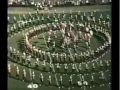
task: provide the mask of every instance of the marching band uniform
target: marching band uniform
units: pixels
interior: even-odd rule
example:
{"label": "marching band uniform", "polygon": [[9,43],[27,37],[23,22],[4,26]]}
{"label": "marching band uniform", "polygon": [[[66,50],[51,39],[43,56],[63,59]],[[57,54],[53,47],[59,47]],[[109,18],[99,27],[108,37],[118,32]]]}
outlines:
{"label": "marching band uniform", "polygon": [[21,57],[19,51],[17,51],[16,54],[16,61],[20,62],[21,61]]}
{"label": "marching band uniform", "polygon": [[63,82],[62,81],[63,77],[61,75],[59,81],[61,86]]}
{"label": "marching band uniform", "polygon": [[51,64],[49,66],[50,68],[50,72],[53,71],[53,65]]}
{"label": "marching band uniform", "polygon": [[16,17],[14,15],[13,20],[15,24],[17,21]]}
{"label": "marching band uniform", "polygon": [[11,76],[11,66],[12,65],[8,64],[8,75]]}
{"label": "marching band uniform", "polygon": [[55,53],[55,49],[56,45],[55,40],[53,43],[52,49]]}
{"label": "marching band uniform", "polygon": [[10,57],[13,58],[13,49],[14,48],[10,47]]}
{"label": "marching band uniform", "polygon": [[98,72],[100,73],[100,78],[99,76],[100,84],[105,84],[107,82],[103,71]]}
{"label": "marching band uniform", "polygon": [[71,74],[70,77],[69,82],[71,86],[73,83],[73,79]]}
{"label": "marching band uniform", "polygon": [[91,78],[90,82],[91,84],[90,89],[92,85],[93,88],[94,87],[96,83],[95,82],[93,74],[91,74]]}
{"label": "marching band uniform", "polygon": [[101,13],[100,18],[100,20],[103,21],[103,15]]}
{"label": "marching band uniform", "polygon": [[39,58],[36,58],[35,67],[38,68],[39,66]]}
{"label": "marching band uniform", "polygon": [[32,80],[36,79],[35,78],[35,74],[33,70],[32,75]]}
{"label": "marching band uniform", "polygon": [[16,77],[19,78],[19,67],[17,65],[16,70]]}
{"label": "marching band uniform", "polygon": [[47,70],[46,69],[46,60],[44,60],[42,65],[43,67],[43,71]]}
{"label": "marching band uniform", "polygon": [[93,61],[92,66],[92,70],[93,72],[96,71],[95,63]]}
{"label": "marching band uniform", "polygon": [[26,53],[23,52],[22,59],[21,63],[22,62],[24,64],[25,64],[26,58]]}
{"label": "marching band uniform", "polygon": [[75,64],[72,64],[72,70],[74,73],[75,69],[76,71]]}
{"label": "marching band uniform", "polygon": [[30,54],[26,60],[27,60],[27,65],[30,66],[31,66],[31,56]]}
{"label": "marching band uniform", "polygon": [[55,53],[53,53],[52,56],[52,61],[55,62],[56,62],[55,55]]}
{"label": "marching band uniform", "polygon": [[16,58],[16,49],[13,49],[13,60],[17,61]]}
{"label": "marching band uniform", "polygon": [[48,47],[50,47],[51,43],[51,39],[52,38],[48,37],[47,44]]}
{"label": "marching band uniform", "polygon": [[58,72],[60,72],[60,69],[61,67],[59,63],[58,62],[56,67]]}
{"label": "marching band uniform", "polygon": [[64,64],[64,69],[66,74],[68,70],[68,65],[66,64]]}
{"label": "marching band uniform", "polygon": [[82,85],[82,81],[78,81],[77,83],[79,87],[82,87],[83,83]]}
{"label": "marching band uniform", "polygon": [[100,65],[100,69],[104,69],[103,65],[103,61],[101,60],[99,60],[100,64],[98,65]]}
{"label": "marching band uniform", "polygon": [[78,61],[78,56],[76,52],[74,55],[74,58],[77,63]]}
{"label": "marching band uniform", "polygon": [[60,57],[58,53],[56,53],[56,58],[57,62],[60,62],[60,58],[58,57]]}
{"label": "marching band uniform", "polygon": [[51,75],[49,75],[48,80],[49,85],[51,85],[52,84]]}
{"label": "marching band uniform", "polygon": [[88,86],[88,82],[84,80],[84,76],[82,74],[82,81],[84,86]]}
{"label": "marching band uniform", "polygon": [[26,71],[27,70],[23,69],[23,80],[26,80]]}
{"label": "marching band uniform", "polygon": [[110,66],[110,62],[107,60],[105,60],[106,66],[109,67]]}
{"label": "marching band uniform", "polygon": [[41,50],[39,50],[38,52],[38,56],[41,60]]}
{"label": "marching band uniform", "polygon": [[81,75],[82,74],[79,75],[80,81],[77,82],[78,86],[81,87],[83,86],[83,81]]}
{"label": "marching band uniform", "polygon": [[89,67],[87,63],[85,63],[85,69],[88,74],[89,71]]}
{"label": "marching band uniform", "polygon": [[42,85],[44,81],[44,77],[42,73],[39,75],[39,78]]}

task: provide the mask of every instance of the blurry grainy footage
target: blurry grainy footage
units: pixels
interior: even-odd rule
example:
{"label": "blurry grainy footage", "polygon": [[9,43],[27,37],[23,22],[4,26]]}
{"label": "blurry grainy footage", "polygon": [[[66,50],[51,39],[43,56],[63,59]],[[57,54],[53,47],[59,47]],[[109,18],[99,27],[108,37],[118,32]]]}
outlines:
{"label": "blurry grainy footage", "polygon": [[111,49],[111,0],[8,0],[8,59],[8,90],[111,90],[110,85],[111,87],[111,55],[110,57]]}

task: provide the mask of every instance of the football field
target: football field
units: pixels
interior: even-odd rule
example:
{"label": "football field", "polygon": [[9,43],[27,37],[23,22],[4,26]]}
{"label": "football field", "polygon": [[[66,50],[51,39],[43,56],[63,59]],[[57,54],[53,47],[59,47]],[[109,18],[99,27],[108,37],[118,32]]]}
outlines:
{"label": "football field", "polygon": [[[71,7],[60,7],[54,8],[51,10],[42,11],[44,10],[38,11],[41,13],[54,13],[56,9],[56,13],[62,13],[64,11],[65,13],[69,13],[70,11],[75,12],[79,11],[82,12],[87,12],[96,11],[99,13],[97,14],[102,13],[104,15],[110,15],[111,17],[111,6],[109,5],[95,5],[91,6],[83,6],[79,7],[81,6]],[[56,87],[51,86],[40,86],[39,84],[37,89],[29,89],[28,87],[29,83],[30,85],[31,83],[24,82],[16,79],[10,78],[8,78],[8,90],[60,90]],[[15,7],[17,8],[8,8],[8,17],[9,15],[12,20],[13,16],[19,17],[18,16],[21,14],[28,14],[29,12],[33,13],[37,12],[32,8],[21,8]],[[23,33],[19,33],[19,34],[14,35],[14,37],[10,37],[8,40],[8,44],[11,46],[12,46],[17,49],[21,50],[21,48],[23,41],[22,43],[23,37]],[[105,86],[100,87],[96,87],[87,89],[85,90],[110,90],[110,87],[105,85]],[[94,48],[100,46],[101,44],[98,39],[94,38],[93,42],[92,40],[92,44],[91,48]],[[36,39],[31,40],[32,44],[37,46],[39,47],[40,38],[39,40],[38,38]],[[111,57],[110,52],[106,54],[103,59],[111,59]],[[85,89],[76,88],[74,89],[70,89],[73,90],[83,90]],[[24,68],[29,69],[25,66],[21,66],[21,68]],[[10,63],[14,65],[12,66],[16,65],[13,63],[8,61],[8,63]],[[109,32],[111,35],[111,30]],[[39,73],[37,70],[36,73]],[[28,30],[24,31],[24,32],[28,32],[26,31]],[[68,89],[64,89],[62,90],[66,90]],[[29,77],[30,76],[26,77],[29,78]],[[37,41],[37,45],[36,43]],[[47,78],[47,75],[46,76]]]}

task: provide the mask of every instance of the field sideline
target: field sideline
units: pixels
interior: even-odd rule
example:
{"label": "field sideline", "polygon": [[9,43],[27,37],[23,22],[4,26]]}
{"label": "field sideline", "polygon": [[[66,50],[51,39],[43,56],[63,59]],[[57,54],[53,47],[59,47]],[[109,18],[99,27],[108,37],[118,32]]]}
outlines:
{"label": "field sideline", "polygon": [[[68,7],[56,7],[51,10],[45,10],[47,11],[43,10],[40,10],[39,13],[48,13],[46,12],[53,13],[55,9],[57,13],[60,13],[64,11],[65,12],[70,12],[71,9],[73,13],[74,12],[79,11],[83,12],[84,10],[84,12],[95,11],[93,10],[98,11],[108,11],[112,8],[111,7],[110,5],[95,5],[91,6],[82,6]],[[26,7],[28,8],[23,7],[17,8],[19,7],[12,8],[14,7],[10,7],[9,9],[8,7],[8,14],[26,14],[30,12],[31,13],[35,13],[36,11],[32,8],[30,8]]]}

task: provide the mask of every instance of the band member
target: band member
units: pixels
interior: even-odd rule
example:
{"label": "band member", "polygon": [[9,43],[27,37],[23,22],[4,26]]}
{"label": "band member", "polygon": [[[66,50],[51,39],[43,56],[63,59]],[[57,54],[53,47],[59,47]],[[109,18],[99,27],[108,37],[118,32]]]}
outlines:
{"label": "band member", "polygon": [[49,85],[51,85],[52,84],[51,75],[49,75],[48,80]]}
{"label": "band member", "polygon": [[82,72],[82,65],[83,64],[79,63],[79,72],[83,73]]}
{"label": "band member", "polygon": [[38,68],[39,66],[39,58],[36,58],[35,67]]}
{"label": "band member", "polygon": [[94,50],[90,50],[90,57],[94,59],[95,59],[94,52]]}
{"label": "band member", "polygon": [[72,75],[70,75],[69,82],[70,86],[71,85],[73,84],[73,80]]}
{"label": "band member", "polygon": [[79,87],[82,87],[83,83],[82,85],[82,81],[78,81],[77,83]]}
{"label": "band member", "polygon": [[66,74],[68,70],[68,65],[66,64],[64,64],[64,69]]}
{"label": "band member", "polygon": [[7,19],[9,25],[10,23],[10,17],[8,15]]}
{"label": "band member", "polygon": [[91,11],[90,18],[92,19],[94,17],[94,13],[92,12]]}
{"label": "band member", "polygon": [[32,80],[36,79],[35,78],[35,74],[33,70],[32,75]]}
{"label": "band member", "polygon": [[100,84],[103,85],[107,82],[103,71],[98,72],[100,73],[100,78],[99,76]]}
{"label": "band member", "polygon": [[42,61],[45,60],[45,55],[46,55],[45,51],[41,51],[42,53]]}
{"label": "band member", "polygon": [[90,88],[94,87],[98,85],[98,82],[95,81],[94,74],[92,72],[91,76],[91,80],[90,81],[91,85]]}
{"label": "band member", "polygon": [[74,73],[75,69],[76,71],[75,64],[72,64],[72,70]]}
{"label": "band member", "polygon": [[53,64],[49,64],[49,65],[50,70],[48,71],[53,72]]}
{"label": "band member", "polygon": [[78,35],[76,34],[75,36],[74,34],[73,41],[75,44],[76,45],[78,45]]}
{"label": "band member", "polygon": [[31,66],[31,55],[29,55],[26,60],[27,61],[27,65],[30,66]]}
{"label": "band member", "polygon": [[59,62],[60,62],[59,54],[57,52],[56,54],[56,61]]}
{"label": "band member", "polygon": [[19,63],[21,61],[21,57],[19,51],[16,51],[16,59]]}
{"label": "band member", "polygon": [[87,21],[87,17],[85,11],[83,14],[83,20],[86,21]]}
{"label": "band member", "polygon": [[21,20],[25,21],[26,19],[26,18],[25,14],[22,15],[23,19]]}
{"label": "band member", "polygon": [[14,47],[13,52],[13,59],[16,60],[16,49]]}
{"label": "band member", "polygon": [[41,55],[41,50],[39,50],[38,53],[38,58],[42,59],[41,58],[42,54]]}
{"label": "band member", "polygon": [[99,60],[100,69],[102,70],[103,68],[104,70],[103,65],[103,61],[101,60]]}
{"label": "band member", "polygon": [[53,34],[55,39],[57,39],[57,31],[54,31]]}
{"label": "band member", "polygon": [[82,14],[81,16],[81,20],[83,23],[84,18]]}
{"label": "band member", "polygon": [[17,32],[16,28],[17,30],[16,22],[14,25],[13,23],[13,28],[14,32]]}
{"label": "band member", "polygon": [[42,73],[39,75],[39,78],[42,85],[44,82],[44,77]]}
{"label": "band member", "polygon": [[55,62],[56,62],[56,57],[55,59],[56,55],[55,53],[52,53],[52,61]]}
{"label": "band member", "polygon": [[56,45],[55,41],[53,41],[53,45],[52,49],[55,53],[55,49]]}
{"label": "band member", "polygon": [[16,77],[19,78],[19,73],[20,75],[19,71],[19,67],[17,65],[16,70]]}
{"label": "band member", "polygon": [[50,47],[51,43],[51,39],[49,35],[47,42],[47,46]]}
{"label": "band member", "polygon": [[110,61],[109,60],[105,60],[106,66],[109,67],[110,65]]}
{"label": "band member", "polygon": [[60,69],[61,67],[59,63],[55,64],[57,65],[56,68],[59,73],[60,71]]}
{"label": "band member", "polygon": [[8,75],[11,76],[11,66],[12,65],[8,64]]}
{"label": "band member", "polygon": [[50,29],[48,32],[48,37],[52,37],[53,35],[53,31]]}
{"label": "band member", "polygon": [[23,52],[22,59],[22,63],[25,64],[26,58],[26,54],[27,53]]}
{"label": "band member", "polygon": [[83,84],[84,86],[88,86],[88,82],[87,81],[83,81]]}
{"label": "band member", "polygon": [[44,25],[44,16],[42,16],[41,20]]}
{"label": "band member", "polygon": [[17,26],[18,24],[18,30],[19,32],[21,28],[22,30],[21,26],[22,28],[21,23],[22,22],[18,22]]}
{"label": "band member", "polygon": [[85,69],[88,74],[89,68],[89,67],[87,63],[85,63]]}
{"label": "band member", "polygon": [[77,63],[78,61],[78,56],[76,52],[74,55],[74,58]]}
{"label": "band member", "polygon": [[63,57],[64,55],[63,59],[63,63],[66,62],[67,62],[67,57],[66,53],[63,53]]}
{"label": "band member", "polygon": [[26,80],[26,71],[27,70],[23,69],[23,80]]}
{"label": "band member", "polygon": [[9,50],[10,50],[10,57],[13,58],[13,48],[11,46]]}
{"label": "band member", "polygon": [[92,64],[92,70],[93,72],[96,71],[96,67],[94,61]]}
{"label": "band member", "polygon": [[101,13],[100,18],[100,20],[103,21],[103,15]]}
{"label": "band member", "polygon": [[83,86],[83,81],[81,75],[82,74],[78,75],[79,79],[80,79],[77,83],[80,88]]}
{"label": "band member", "polygon": [[63,82],[63,78],[60,74],[60,79],[59,80],[61,86]]}
{"label": "band member", "polygon": [[61,52],[60,57],[60,62],[64,61],[63,60],[63,54]]}
{"label": "band member", "polygon": [[14,15],[13,20],[14,22],[12,23],[16,23],[17,21],[17,19]]}
{"label": "band member", "polygon": [[80,39],[84,39],[84,37],[82,31],[78,31],[78,38]]}

